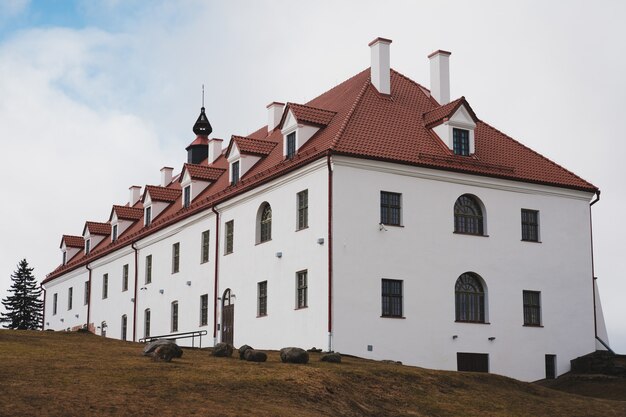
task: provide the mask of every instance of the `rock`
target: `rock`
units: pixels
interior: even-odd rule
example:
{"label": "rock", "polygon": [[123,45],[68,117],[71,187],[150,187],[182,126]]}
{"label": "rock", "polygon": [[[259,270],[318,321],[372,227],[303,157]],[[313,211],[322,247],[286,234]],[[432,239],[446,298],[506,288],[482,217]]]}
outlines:
{"label": "rock", "polygon": [[323,355],[320,360],[321,361],[333,363],[341,363],[341,355],[338,353],[333,353],[328,353]]}
{"label": "rock", "polygon": [[252,347],[246,344],[243,344],[238,350],[240,359],[243,360],[245,359],[245,352],[248,350],[253,349]]}
{"label": "rock", "polygon": [[143,354],[145,356],[153,356],[156,349],[160,346],[164,346],[166,345],[171,346],[171,349],[173,349],[175,358],[181,358],[183,354],[183,350],[174,342],[172,340],[164,339],[158,339],[149,343],[144,347]]}
{"label": "rock", "polygon": [[282,363],[299,363],[304,364],[308,363],[309,359],[309,354],[304,350],[300,348],[294,347],[288,347],[280,350],[280,355]]}
{"label": "rock", "polygon": [[175,344],[163,344],[158,346],[157,346],[153,353],[153,360],[158,361],[171,362],[172,358],[177,357],[178,351],[180,348]]}
{"label": "rock", "polygon": [[384,363],[393,364],[402,365],[402,362],[401,361],[387,360],[382,360],[380,361]]}
{"label": "rock", "polygon": [[265,362],[267,359],[267,354],[261,351],[258,351],[251,348],[245,350],[245,352],[244,357],[246,361],[257,362]]}
{"label": "rock", "polygon": [[234,347],[231,345],[226,343],[220,342],[221,343],[217,343],[213,349],[212,355],[216,357],[231,357],[233,353]]}
{"label": "rock", "polygon": [[313,347],[309,349],[308,348],[307,352],[317,353],[322,352],[322,349],[320,348]]}

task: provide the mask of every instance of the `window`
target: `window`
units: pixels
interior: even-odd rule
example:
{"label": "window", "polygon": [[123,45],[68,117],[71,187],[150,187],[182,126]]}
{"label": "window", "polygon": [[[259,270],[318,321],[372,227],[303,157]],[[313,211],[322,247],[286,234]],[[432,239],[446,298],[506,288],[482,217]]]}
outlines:
{"label": "window", "polygon": [[183,205],[185,208],[189,207],[191,198],[191,186],[189,185],[190,186],[186,186],[183,191]]}
{"label": "window", "polygon": [[541,313],[540,296],[540,292],[536,291],[531,291],[523,290],[523,304],[524,326],[541,326]]}
{"label": "window", "polygon": [[403,280],[382,279],[382,317],[403,317],[403,311],[402,306],[403,302],[402,298],[403,290]]}
{"label": "window", "polygon": [[53,298],[53,315],[56,315],[57,313],[57,307],[58,297],[58,293],[54,293]]}
{"label": "window", "polygon": [[144,338],[150,337],[150,333],[151,315],[150,309],[145,309],[144,314]]}
{"label": "window", "polygon": [[476,198],[470,195],[466,194],[459,197],[456,201],[454,207],[454,229],[455,233],[460,233],[478,235],[483,235],[483,213],[480,204]]}
{"label": "window", "polygon": [[476,372],[489,372],[489,355],[481,353],[467,353],[457,352],[457,371]]}
{"label": "window", "polygon": [[523,209],[522,208],[521,213],[522,241],[539,242],[539,212],[535,210]]}
{"label": "window", "polygon": [[84,305],[86,305],[89,303],[90,295],[90,283],[89,281],[85,281],[84,286]]}
{"label": "window", "polygon": [[401,226],[401,194],[397,193],[381,191],[380,195],[381,215],[380,219],[380,223],[386,225],[390,225]]}
{"label": "window", "polygon": [[468,322],[485,323],[485,293],[480,279],[476,274],[470,273],[464,273],[457,279],[455,287],[455,301],[456,321],[463,322]]}
{"label": "window", "polygon": [[144,214],[145,220],[145,226],[147,226],[151,224],[151,215],[152,209],[151,211],[151,206],[145,208],[145,216]]}
{"label": "window", "polygon": [[67,262],[67,253],[68,252],[64,251],[62,253],[62,263],[64,266]]}
{"label": "window", "polygon": [[152,255],[147,255],[145,259],[145,284],[147,284],[151,283],[152,267]]}
{"label": "window", "polygon": [[240,162],[238,161],[234,161],[231,166],[232,174],[231,185],[235,185],[239,182],[240,168]]}
{"label": "window", "polygon": [[179,302],[175,301],[171,303],[171,332],[173,333],[178,332],[178,303]]}
{"label": "window", "polygon": [[259,317],[267,315],[267,281],[257,283],[258,295],[258,301],[257,316]]}
{"label": "window", "polygon": [[122,341],[126,341],[127,339],[127,315],[122,315],[121,320],[121,339]]}
{"label": "window", "polygon": [[259,221],[258,225],[259,231],[257,243],[262,243],[271,240],[272,216],[272,211],[271,206],[267,203],[263,203],[259,209]]}
{"label": "window", "polygon": [[89,254],[90,252],[90,239],[86,239],[85,242],[85,254]]}
{"label": "window", "polygon": [[296,134],[297,133],[293,132],[287,135],[287,158],[290,159],[294,157],[296,152]]}
{"label": "window", "polygon": [[555,379],[557,374],[556,367],[556,355],[552,354],[546,354],[545,357],[546,379]]}
{"label": "window", "polygon": [[233,252],[234,240],[234,221],[232,220],[227,222],[226,221],[225,227],[226,225],[226,233],[225,254],[229,254]]}
{"label": "window", "polygon": [[73,299],[73,287],[69,287],[68,290],[68,310],[70,310],[72,309]]}
{"label": "window", "polygon": [[127,291],[128,289],[128,282],[129,266],[130,265],[126,264],[124,265],[123,266],[122,287],[122,291]]}
{"label": "window", "polygon": [[180,260],[180,243],[178,242],[172,245],[172,274],[177,273],[179,272]]}
{"label": "window", "polygon": [[305,271],[300,271],[296,273],[296,285],[297,291],[296,298],[296,305],[298,309],[308,307],[307,294],[308,289],[307,276],[307,270],[303,270]]}
{"label": "window", "polygon": [[108,274],[104,274],[103,276],[102,293],[102,298],[104,299],[108,298]]}
{"label": "window", "polygon": [[112,240],[114,243],[117,239],[118,235],[118,226],[116,223],[112,228]]}
{"label": "window", "polygon": [[464,129],[453,128],[453,150],[454,154],[464,156],[469,156],[470,152],[469,141],[469,131]]}
{"label": "window", "polygon": [[201,239],[201,263],[205,263],[209,261],[209,240],[210,234],[209,230],[202,232]]}
{"label": "window", "polygon": [[305,190],[297,193],[297,231],[308,227],[308,190]]}
{"label": "window", "polygon": [[200,296],[200,326],[204,326],[208,325],[208,294],[205,294]]}

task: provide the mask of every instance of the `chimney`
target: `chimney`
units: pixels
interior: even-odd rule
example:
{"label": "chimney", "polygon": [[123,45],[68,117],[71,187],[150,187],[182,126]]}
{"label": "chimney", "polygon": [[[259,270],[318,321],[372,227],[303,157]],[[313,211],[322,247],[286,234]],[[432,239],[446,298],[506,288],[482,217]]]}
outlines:
{"label": "chimney", "polygon": [[442,50],[437,50],[429,55],[430,63],[430,73],[431,95],[440,105],[444,105],[450,102],[450,88],[449,65],[449,57],[452,53]]}
{"label": "chimney", "polygon": [[169,167],[164,167],[160,169],[161,173],[161,186],[164,187],[168,186],[172,181],[172,178],[173,168]]}
{"label": "chimney", "polygon": [[272,102],[266,106],[268,110],[268,133],[271,133],[275,127],[279,124],[284,110],[285,104],[278,102]]}
{"label": "chimney", "polygon": [[129,187],[130,192],[129,201],[129,206],[132,207],[139,201],[141,194],[141,187],[139,186],[134,185],[134,186]]}
{"label": "chimney", "polygon": [[223,139],[211,138],[208,142],[208,163],[209,165],[213,164],[216,160],[222,153],[222,145]]}
{"label": "chimney", "polygon": [[384,38],[379,37],[369,43],[371,50],[371,82],[378,91],[383,94],[390,94],[390,45],[392,41]]}

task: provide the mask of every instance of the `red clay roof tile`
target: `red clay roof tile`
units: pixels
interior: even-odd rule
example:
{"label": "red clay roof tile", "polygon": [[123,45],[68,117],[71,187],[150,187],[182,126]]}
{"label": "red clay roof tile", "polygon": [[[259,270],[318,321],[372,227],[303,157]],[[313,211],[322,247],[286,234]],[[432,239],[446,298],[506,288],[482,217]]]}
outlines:
{"label": "red clay roof tile", "polygon": [[112,209],[111,217],[114,211],[118,219],[129,220],[135,221],[141,219],[143,216],[143,209],[139,207],[132,207],[126,206],[114,205]]}
{"label": "red clay roof tile", "polygon": [[310,124],[321,126],[325,126],[329,124],[333,117],[335,116],[336,112],[304,105],[293,103],[287,103],[286,109],[283,113],[283,117],[280,124],[281,126],[289,110],[292,111],[297,121],[301,123]]}
{"label": "red clay roof tile", "polygon": [[446,118],[450,118],[458,109],[462,104],[467,109],[474,121],[475,122],[479,121],[473,110],[469,105],[463,96],[447,104],[436,108],[432,110],[427,112],[423,115],[424,121],[424,126],[431,128],[443,122]]}
{"label": "red clay roof tile", "polygon": [[233,135],[230,143],[226,153],[228,155],[233,143],[235,143],[239,149],[240,152],[246,154],[251,154],[263,156],[270,154],[275,147],[277,143],[264,140],[254,139],[255,138],[237,136]]}
{"label": "red clay roof tile", "polygon": [[156,186],[148,185],[145,188],[144,196],[149,193],[152,201],[172,202],[176,201],[181,194],[181,190],[172,188]]}
{"label": "red clay roof tile", "polygon": [[87,229],[91,235],[103,235],[105,236],[110,234],[111,230],[111,225],[108,223],[103,223],[97,222],[87,221],[83,230],[83,234]]}
{"label": "red clay roof tile", "polygon": [[66,247],[81,248],[85,247],[84,246],[84,239],[82,236],[64,235],[63,235],[60,247],[62,247],[62,246],[64,242]]}
{"label": "red clay roof tile", "polygon": [[182,181],[185,170],[189,172],[190,177],[194,180],[207,181],[213,182],[217,180],[226,170],[225,169],[210,167],[206,165],[193,164],[185,163],[178,182]]}

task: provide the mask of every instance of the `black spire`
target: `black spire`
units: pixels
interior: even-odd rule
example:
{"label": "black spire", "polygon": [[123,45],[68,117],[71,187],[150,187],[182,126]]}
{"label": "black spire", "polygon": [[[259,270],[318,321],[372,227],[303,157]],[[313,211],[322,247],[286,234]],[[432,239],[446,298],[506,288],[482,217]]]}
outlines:
{"label": "black spire", "polygon": [[205,113],[205,107],[201,107],[201,112],[198,118],[193,127],[193,131],[196,135],[201,136],[208,136],[212,132],[212,128],[207,117]]}

